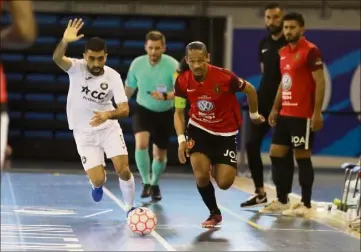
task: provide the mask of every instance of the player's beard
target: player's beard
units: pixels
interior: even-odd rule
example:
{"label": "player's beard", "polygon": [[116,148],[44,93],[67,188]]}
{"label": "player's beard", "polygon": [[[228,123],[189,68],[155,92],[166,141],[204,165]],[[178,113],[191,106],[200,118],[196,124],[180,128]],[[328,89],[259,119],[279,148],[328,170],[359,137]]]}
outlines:
{"label": "player's beard", "polygon": [[281,32],[283,27],[282,27],[283,25],[281,24],[280,26],[272,25],[266,26],[267,31],[272,35],[276,35],[280,33]]}
{"label": "player's beard", "polygon": [[300,39],[301,35],[302,34],[296,34],[295,36],[289,35],[291,34],[286,34],[285,36],[286,40],[290,43],[295,43]]}
{"label": "player's beard", "polygon": [[[97,67],[89,68],[89,66],[87,66],[88,71],[93,75],[96,76],[102,75],[104,71],[104,68],[102,67]],[[99,71],[94,71],[94,70],[98,70]]]}

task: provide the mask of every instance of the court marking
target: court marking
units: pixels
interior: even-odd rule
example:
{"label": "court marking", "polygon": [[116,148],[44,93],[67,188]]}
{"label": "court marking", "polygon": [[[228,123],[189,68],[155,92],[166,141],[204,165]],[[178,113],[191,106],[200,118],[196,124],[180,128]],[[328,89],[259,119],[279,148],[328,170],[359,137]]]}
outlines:
{"label": "court marking", "polygon": [[249,225],[260,230],[266,230],[268,229],[256,223],[246,219],[247,218],[240,217],[242,216],[225,207],[219,204],[218,205],[220,209],[221,210],[227,213],[237,219],[248,224]]}
{"label": "court marking", "polygon": [[[103,192],[112,200],[126,213],[127,210],[124,203],[118,198],[109,190],[105,187],[103,185]],[[150,235],[151,235],[168,251],[176,251],[166,240],[155,231],[153,230]]]}
{"label": "court marking", "polygon": [[106,210],[99,212],[87,215],[82,218],[87,218],[96,216],[106,213],[114,211],[112,210],[114,209],[110,209]]}
{"label": "court marking", "polygon": [[[356,234],[348,230],[344,230],[331,225],[315,217],[311,217],[307,220],[311,220],[328,227],[337,232],[348,235],[349,236],[354,238],[361,239],[359,234],[360,233]],[[250,190],[245,190],[247,189],[243,188],[236,184],[233,184],[232,187],[238,190],[249,194],[253,194],[254,192]],[[243,176],[237,175],[235,180],[242,179],[247,180],[249,183],[253,184],[253,183],[252,179]],[[275,186],[268,183],[264,183],[264,187],[269,189],[275,192],[276,188]],[[299,200],[301,199],[301,196],[295,193],[290,193],[289,196],[294,199]],[[346,224],[338,220],[332,218],[328,216],[326,216],[329,220],[335,221],[341,224],[345,225]],[[313,201],[312,199],[311,203],[317,206],[322,202]],[[273,228],[269,228],[266,230],[273,230]],[[292,229],[291,229],[287,229],[290,231],[296,231]]]}

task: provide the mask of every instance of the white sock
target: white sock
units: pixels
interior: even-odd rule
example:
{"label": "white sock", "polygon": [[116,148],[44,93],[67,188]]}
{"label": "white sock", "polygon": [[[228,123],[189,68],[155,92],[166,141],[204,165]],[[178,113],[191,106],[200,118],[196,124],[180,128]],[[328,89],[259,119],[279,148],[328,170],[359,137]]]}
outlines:
{"label": "white sock", "polygon": [[135,185],[134,178],[132,174],[131,173],[131,177],[128,181],[124,181],[119,178],[119,181],[120,189],[122,193],[124,201],[128,211],[131,207],[135,206],[134,205]]}

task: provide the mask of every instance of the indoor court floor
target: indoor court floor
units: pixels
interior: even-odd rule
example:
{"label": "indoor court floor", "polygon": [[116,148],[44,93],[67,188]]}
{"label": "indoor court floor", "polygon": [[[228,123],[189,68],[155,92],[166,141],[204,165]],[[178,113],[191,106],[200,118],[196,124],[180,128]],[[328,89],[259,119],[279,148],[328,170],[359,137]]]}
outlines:
{"label": "indoor court floor", "polygon": [[222,227],[208,230],[200,227],[200,223],[207,217],[208,213],[196,189],[194,180],[191,174],[166,173],[163,177],[160,184],[164,200],[157,203],[139,199],[141,187],[140,178],[136,176],[136,193],[138,206],[145,206],[153,210],[158,218],[158,225],[154,233],[145,237],[134,236],[126,224],[124,206],[115,173],[108,172],[108,180],[105,187],[103,200],[98,203],[92,202],[90,185],[82,170],[70,171],[42,170],[40,166],[38,169],[13,169],[3,173],[1,187],[1,251],[171,251],[339,251],[360,251],[360,241],[359,234],[350,233],[336,221],[328,221],[321,218],[303,219],[273,215],[257,214],[257,208],[240,209],[239,204],[249,196],[253,189],[250,180],[246,178],[237,178],[235,186],[226,191],[217,190],[217,197],[224,219]]}

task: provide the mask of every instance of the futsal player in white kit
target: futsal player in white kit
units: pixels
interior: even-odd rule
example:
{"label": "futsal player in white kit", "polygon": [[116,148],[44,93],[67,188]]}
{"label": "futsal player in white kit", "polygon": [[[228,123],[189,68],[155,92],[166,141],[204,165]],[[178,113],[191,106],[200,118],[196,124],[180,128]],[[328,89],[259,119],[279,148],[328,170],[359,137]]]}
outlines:
{"label": "futsal player in white kit", "polygon": [[[53,59],[55,63],[69,75],[70,83],[67,100],[67,114],[69,127],[73,132],[79,155],[84,168],[92,185],[92,196],[94,201],[98,202],[102,199],[103,193],[103,186],[106,180],[104,153],[106,154],[107,158],[111,159],[119,179],[120,188],[127,208],[127,216],[134,208],[134,195],[135,187],[134,178],[129,169],[127,148],[123,136],[122,130],[117,120],[128,116],[129,111],[128,100],[125,93],[123,83],[119,73],[105,65],[107,54],[107,50],[104,40],[97,37],[89,39],[85,46],[84,59],[79,59],[69,58],[65,56],[66,49],[68,44],[83,38],[84,34],[78,35],[78,33],[84,24],[80,18],[74,20],[70,20],[64,33],[63,38],[53,53]],[[118,107],[115,109],[112,103],[113,97]]]}

